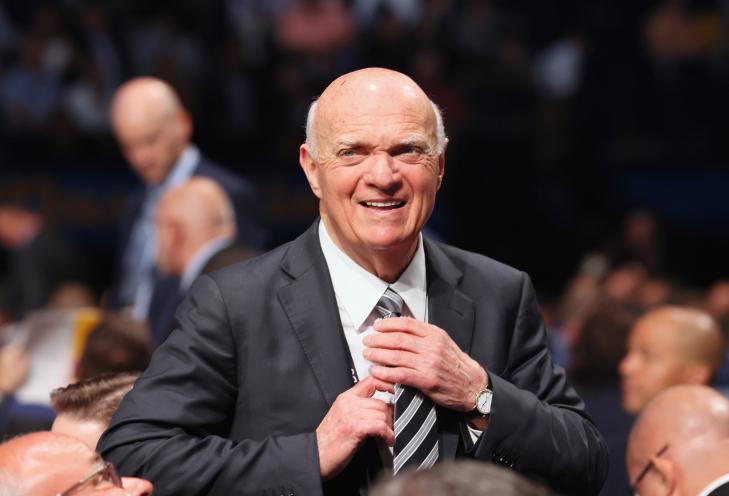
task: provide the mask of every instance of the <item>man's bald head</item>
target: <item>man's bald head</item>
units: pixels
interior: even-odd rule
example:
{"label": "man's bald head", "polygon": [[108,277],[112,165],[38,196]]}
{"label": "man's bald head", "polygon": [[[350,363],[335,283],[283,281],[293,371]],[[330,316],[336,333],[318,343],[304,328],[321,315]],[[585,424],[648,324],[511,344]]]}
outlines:
{"label": "man's bald head", "polygon": [[188,144],[192,133],[192,127],[190,119],[173,88],[167,83],[159,79],[148,77],[134,78],[123,84],[117,91],[112,101],[111,110],[111,118],[112,128],[125,156],[137,174],[148,184],[157,184],[164,180],[181,153]]}
{"label": "man's bald head", "polygon": [[724,338],[719,326],[713,318],[701,310],[686,307],[664,306],[650,311],[642,316],[633,326],[628,341],[628,352],[619,367],[623,382],[623,406],[629,413],[637,413],[658,393],[670,386],[680,384],[708,384],[722,362],[724,351]]}
{"label": "man's bald head", "polygon": [[0,467],[7,472],[0,479],[0,486],[10,486],[10,495],[14,491],[20,494],[56,494],[61,492],[83,478],[100,458],[82,442],[70,436],[48,432],[38,432],[15,438],[0,445]]}
{"label": "man's bald head", "polygon": [[300,148],[299,160],[313,193],[319,198],[319,211],[323,223],[334,242],[357,263],[383,280],[395,281],[415,252],[421,231],[433,210],[436,194],[441,185],[445,169],[445,151],[447,144],[439,113],[420,87],[406,75],[388,69],[368,68],[343,75],[330,84],[310,110],[307,128],[307,141]]}
{"label": "man's bald head", "polygon": [[637,420],[630,434],[627,455],[628,471],[631,483],[635,482],[645,467],[650,463],[649,469],[635,488],[641,495],[668,494],[667,488],[673,488],[675,492],[670,494],[695,495],[715,478],[729,472],[729,400],[710,387],[694,385],[681,385],[669,388],[654,398],[646,407]]}
{"label": "man's bald head", "polygon": [[342,102],[358,101],[353,96],[358,96],[365,101],[368,95],[381,94],[385,92],[402,95],[415,101],[426,102],[432,111],[434,127],[434,134],[435,152],[440,155],[444,152],[446,137],[442,114],[438,106],[428,98],[419,86],[410,78],[402,73],[382,68],[365,68],[341,76],[333,81],[325,90],[318,99],[311,104],[308,112],[306,126],[306,143],[312,156],[317,157],[319,139],[317,125],[321,122],[328,123],[340,116]]}
{"label": "man's bald head", "polygon": [[188,263],[201,247],[213,239],[224,237],[232,240],[236,236],[235,214],[228,196],[219,184],[207,177],[195,177],[167,191],[160,200],[156,215],[156,221],[158,232],[158,265],[165,272],[180,276]]}

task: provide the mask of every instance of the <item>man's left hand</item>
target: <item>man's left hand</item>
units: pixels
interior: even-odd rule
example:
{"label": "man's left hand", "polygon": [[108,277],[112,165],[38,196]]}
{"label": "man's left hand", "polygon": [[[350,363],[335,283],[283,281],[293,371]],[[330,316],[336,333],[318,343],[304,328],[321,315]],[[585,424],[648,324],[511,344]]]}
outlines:
{"label": "man's left hand", "polygon": [[371,375],[379,380],[391,383],[398,383],[416,388],[440,405],[453,410],[465,412],[473,410],[476,396],[484,387],[488,386],[488,377],[484,369],[474,360],[460,349],[445,331],[439,327],[406,317],[379,319],[374,325],[376,332],[364,338],[365,347],[364,357],[375,363],[371,369]]}

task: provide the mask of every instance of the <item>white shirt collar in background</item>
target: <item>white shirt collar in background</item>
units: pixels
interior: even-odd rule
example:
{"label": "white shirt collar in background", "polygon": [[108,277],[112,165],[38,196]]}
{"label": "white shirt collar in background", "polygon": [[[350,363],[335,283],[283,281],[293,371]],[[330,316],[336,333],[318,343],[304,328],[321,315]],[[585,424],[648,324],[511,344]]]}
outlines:
{"label": "white shirt collar in background", "polygon": [[185,268],[184,272],[181,277],[179,288],[181,294],[186,294],[197,276],[199,276],[204,267],[213,256],[229,246],[233,243],[233,239],[229,235],[215,237],[202,246],[195,254]]}

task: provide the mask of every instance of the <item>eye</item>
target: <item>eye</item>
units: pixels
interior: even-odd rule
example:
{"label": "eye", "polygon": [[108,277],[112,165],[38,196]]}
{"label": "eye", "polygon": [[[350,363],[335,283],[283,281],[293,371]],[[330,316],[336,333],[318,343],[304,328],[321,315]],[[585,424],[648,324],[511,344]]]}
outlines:
{"label": "eye", "polygon": [[391,151],[392,156],[416,156],[423,155],[424,151],[423,147],[415,144],[402,144],[393,148]]}

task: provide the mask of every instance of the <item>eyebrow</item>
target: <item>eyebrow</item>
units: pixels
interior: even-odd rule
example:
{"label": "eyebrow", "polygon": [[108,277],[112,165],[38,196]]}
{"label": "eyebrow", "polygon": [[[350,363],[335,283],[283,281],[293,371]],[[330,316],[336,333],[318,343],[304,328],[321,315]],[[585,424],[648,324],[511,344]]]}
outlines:
{"label": "eyebrow", "polygon": [[[432,148],[432,147],[428,140],[422,137],[414,136],[409,136],[392,144],[388,149],[400,146],[410,146],[414,145],[421,146],[425,148]],[[343,146],[344,147],[369,147],[369,145],[357,140],[341,139],[336,142],[337,147]]]}
{"label": "eyebrow", "polygon": [[409,146],[419,146],[428,149],[432,148],[432,146],[427,139],[420,137],[407,137],[394,146],[400,146],[404,145]]}

